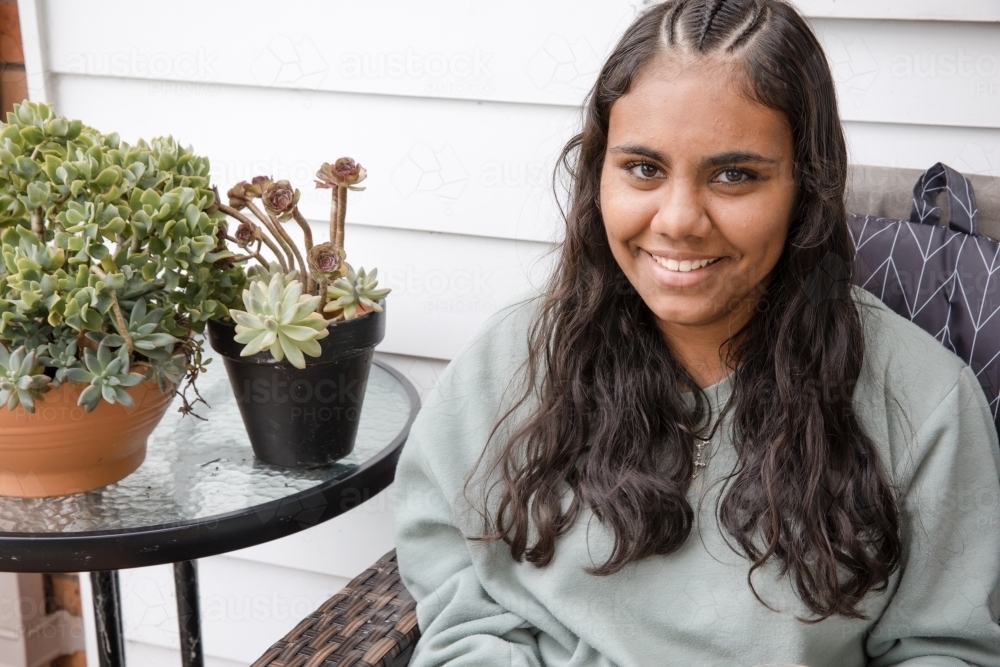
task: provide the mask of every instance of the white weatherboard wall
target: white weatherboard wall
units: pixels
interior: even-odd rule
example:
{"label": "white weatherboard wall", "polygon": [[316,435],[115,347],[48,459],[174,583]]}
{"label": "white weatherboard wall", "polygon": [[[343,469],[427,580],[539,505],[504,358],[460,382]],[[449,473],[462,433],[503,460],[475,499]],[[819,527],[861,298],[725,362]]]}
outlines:
{"label": "white weatherboard wall", "polygon": [[[20,0],[31,96],[54,102],[58,111],[127,139],[171,134],[212,159],[214,180],[223,192],[237,181],[262,173],[291,180],[303,189],[303,210],[321,231],[329,194],[310,188],[317,164],[350,154],[369,169],[366,192],[351,194],[347,235],[352,262],[376,266],[390,288],[388,330],[380,355],[411,376],[424,394],[446,363],[493,310],[517,294],[542,284],[559,227],[548,184],[556,153],[577,125],[580,102],[614,41],[644,4],[643,0],[509,0],[503,3],[469,3],[462,0],[384,0],[376,4],[301,0],[278,3],[255,0],[143,2],[127,0]],[[834,69],[853,162],[921,169],[941,160],[964,172],[1000,175],[1000,3],[993,0],[797,0],[822,41]],[[385,493],[343,517],[275,543],[201,561],[205,641],[210,666],[246,665],[337,588],[392,546],[391,510]],[[177,629],[168,567],[123,572],[126,635],[132,665],[176,665]]]}

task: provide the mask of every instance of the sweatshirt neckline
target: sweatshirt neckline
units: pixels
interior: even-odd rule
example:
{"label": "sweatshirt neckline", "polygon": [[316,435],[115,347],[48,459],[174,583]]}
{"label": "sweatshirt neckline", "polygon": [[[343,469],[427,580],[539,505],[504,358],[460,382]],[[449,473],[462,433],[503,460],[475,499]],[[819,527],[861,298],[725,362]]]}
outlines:
{"label": "sweatshirt neckline", "polygon": [[[718,412],[721,408],[728,400],[733,388],[733,384],[735,376],[735,371],[730,371],[725,377],[713,384],[701,390],[705,395],[714,412]],[[694,405],[694,393],[691,391],[685,391],[680,394],[689,405]]]}

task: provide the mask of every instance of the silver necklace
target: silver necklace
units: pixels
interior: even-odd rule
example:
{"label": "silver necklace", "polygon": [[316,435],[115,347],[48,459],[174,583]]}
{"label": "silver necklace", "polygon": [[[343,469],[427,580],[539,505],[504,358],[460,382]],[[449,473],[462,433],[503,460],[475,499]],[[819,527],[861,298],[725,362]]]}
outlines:
{"label": "silver necklace", "polygon": [[696,457],[694,463],[694,470],[691,479],[692,481],[698,477],[701,468],[707,467],[707,462],[702,457],[704,448],[710,440],[698,436],[694,436],[697,442],[696,447]]}
{"label": "silver necklace", "polygon": [[718,425],[721,420],[720,414],[708,435],[708,438],[703,438],[697,435],[692,436],[696,439],[696,456],[693,465],[694,469],[691,478],[692,481],[697,478],[701,470],[707,466],[707,460],[703,456],[703,452],[706,446],[711,440]]}

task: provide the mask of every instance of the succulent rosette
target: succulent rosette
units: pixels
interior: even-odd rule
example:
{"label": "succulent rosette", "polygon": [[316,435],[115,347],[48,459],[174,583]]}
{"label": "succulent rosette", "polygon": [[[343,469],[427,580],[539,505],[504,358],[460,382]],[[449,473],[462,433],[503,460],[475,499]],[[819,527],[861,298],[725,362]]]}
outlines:
{"label": "succulent rosette", "polygon": [[345,252],[331,243],[327,242],[315,246],[308,252],[308,258],[311,271],[318,277],[329,279],[335,277],[339,277],[346,274]]}
{"label": "succulent rosette", "polygon": [[365,169],[351,158],[346,157],[337,159],[334,164],[324,163],[317,172],[317,188],[332,188],[345,187],[352,190],[364,190],[364,188],[356,185],[366,178],[367,173]]}
{"label": "succulent rosette", "polygon": [[293,210],[300,198],[300,192],[292,187],[286,179],[275,182],[270,182],[263,188],[261,198],[266,209],[277,216],[282,221],[292,218]]}
{"label": "succulent rosette", "polygon": [[278,362],[286,358],[292,365],[300,369],[305,368],[305,355],[320,357],[321,349],[318,341],[329,335],[326,319],[316,311],[321,297],[303,294],[303,284],[296,279],[284,285],[283,277],[276,273],[266,285],[261,281],[253,281],[243,293],[243,299],[247,310],[230,309],[230,313],[236,323],[234,341],[245,345],[240,356],[248,356],[268,350]]}

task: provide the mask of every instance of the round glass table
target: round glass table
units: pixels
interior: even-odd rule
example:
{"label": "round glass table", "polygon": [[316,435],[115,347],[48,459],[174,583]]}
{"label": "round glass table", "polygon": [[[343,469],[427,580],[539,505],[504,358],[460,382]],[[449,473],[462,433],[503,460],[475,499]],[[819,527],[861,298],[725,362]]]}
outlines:
{"label": "round glass table", "polygon": [[0,497],[0,572],[91,572],[101,667],[124,665],[117,569],[174,563],[181,634],[182,661],[185,667],[202,665],[195,559],[228,552],[277,539],[329,520],[357,506],[386,488],[392,481],[397,459],[421,404],[414,386],[390,365],[374,360],[365,391],[355,448],[351,454],[330,466],[306,470],[289,470],[264,464],[254,457],[222,360],[217,357],[196,382],[204,403],[198,403],[194,410],[202,419],[171,409],[148,439],[146,459],[137,471],[118,483],[91,492],[61,497],[34,499]]}

